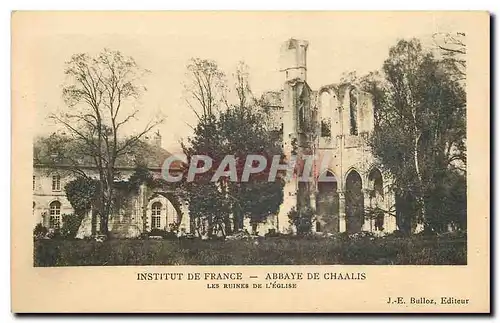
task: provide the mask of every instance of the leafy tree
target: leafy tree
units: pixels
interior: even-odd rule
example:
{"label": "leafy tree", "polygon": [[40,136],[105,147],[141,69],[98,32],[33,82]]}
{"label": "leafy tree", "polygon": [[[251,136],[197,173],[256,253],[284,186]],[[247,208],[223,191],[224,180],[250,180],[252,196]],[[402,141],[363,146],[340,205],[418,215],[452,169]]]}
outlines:
{"label": "leafy tree", "polygon": [[[214,167],[208,171],[202,174],[197,174],[193,181],[186,182],[184,187],[186,190],[186,199],[189,203],[189,209],[193,227],[202,235],[207,234],[211,236],[215,230],[220,229],[225,217],[227,216],[227,212],[220,213],[225,209],[225,199],[220,186],[210,181],[215,171]],[[198,155],[210,156],[214,161],[214,165],[223,158],[220,149],[220,139],[216,117],[213,115],[203,117],[194,129],[194,134],[183,147],[184,152],[187,156],[188,164],[194,163],[193,156]]]}
{"label": "leafy tree", "polygon": [[448,73],[449,73],[453,80],[458,81],[463,86],[465,86],[466,74],[466,46],[465,41],[466,35],[462,32],[457,32],[455,33],[435,33],[433,36],[435,46],[440,57],[440,60]]}
{"label": "leafy tree", "polygon": [[394,177],[393,189],[396,194],[396,206],[400,229],[411,230],[418,222],[430,231],[443,231],[450,222],[449,215],[443,216],[443,206],[436,202],[436,198],[443,200],[451,194],[448,188],[459,183],[456,177],[464,168],[466,161],[465,92],[458,82],[450,74],[445,72],[442,63],[429,52],[424,50],[418,40],[400,40],[391,50],[383,66],[384,80],[377,82],[366,80],[376,100],[376,126],[371,141],[374,152]]}
{"label": "leafy tree", "polygon": [[199,120],[209,118],[216,113],[223,103],[227,103],[226,95],[227,93],[227,87],[225,77],[225,73],[220,69],[215,61],[206,59],[192,58],[189,62],[187,66],[188,71],[187,76],[188,80],[184,86],[186,93],[186,101],[190,108],[195,113]]}
{"label": "leafy tree", "polygon": [[281,182],[267,183],[267,169],[259,174],[251,174],[247,182],[233,182],[222,176],[216,183],[210,181],[225,155],[234,155],[236,162],[237,178],[241,178],[247,156],[251,154],[270,156],[280,153],[281,147],[273,134],[262,125],[263,116],[255,104],[248,82],[248,71],[246,65],[240,62],[234,75],[235,81],[234,86],[237,96],[237,103],[231,106],[226,99],[225,75],[213,61],[195,59],[187,66],[192,76],[188,87],[190,96],[187,100],[197,102],[197,106],[190,105],[198,117],[198,123],[194,129],[194,135],[182,146],[190,164],[194,155],[206,155],[211,157],[213,161],[212,169],[204,174],[199,174],[194,181],[185,184],[189,203],[190,213],[197,229],[206,223],[208,234],[220,231],[224,234],[230,233],[232,228],[239,229],[244,218],[248,216],[254,228],[258,223],[264,221],[268,215],[276,212],[283,199]]}
{"label": "leafy tree", "polygon": [[[99,184],[97,180],[87,177],[77,176],[76,178],[65,185],[64,190],[67,198],[75,212],[74,214],[63,216],[63,226],[60,231],[62,236],[74,238],[85,215],[94,208],[92,215],[92,223],[96,223],[96,217],[95,206],[98,200]],[[95,229],[93,225],[92,229],[94,234]]]}
{"label": "leafy tree", "polygon": [[[228,182],[228,192],[233,209],[233,216],[237,228],[241,228],[240,224],[243,217],[248,217],[255,231],[257,224],[266,220],[268,216],[277,212],[283,200],[283,190],[284,182],[279,178],[272,182],[268,182],[270,166],[274,155],[282,156],[281,144],[275,140],[273,133],[267,130],[259,121],[263,116],[250,107],[242,107],[232,106],[220,115],[219,123],[221,135],[225,140],[221,150],[230,155],[234,155],[236,159],[236,170],[238,179],[241,179],[249,155],[256,155],[263,156],[267,162],[267,167],[258,173],[250,174],[248,181]],[[257,167],[256,163],[252,166]]]}
{"label": "leafy tree", "polygon": [[72,207],[77,215],[84,215],[89,212],[98,197],[96,193],[98,192],[99,182],[96,180],[90,179],[86,177],[78,177],[72,181],[67,183],[64,188],[66,196]]}
{"label": "leafy tree", "polygon": [[251,90],[249,82],[249,68],[247,64],[242,61],[240,61],[237,66],[235,73],[232,75],[235,80],[234,85],[237,95],[238,101],[237,106],[241,108],[244,107],[255,106],[255,99]]}
{"label": "leafy tree", "polygon": [[142,164],[138,164],[135,168],[133,173],[130,177],[128,181],[128,189],[134,192],[138,192],[139,189],[142,184],[146,184],[148,186],[153,186],[154,179],[152,174],[148,167],[147,166]]}
{"label": "leafy tree", "polygon": [[62,145],[56,146],[58,158],[64,161],[70,170],[80,176],[87,177],[85,167],[91,166],[97,168],[99,183],[98,202],[94,205],[101,219],[101,225],[100,230],[102,234],[108,234],[108,220],[113,208],[114,188],[113,182],[117,176],[116,163],[119,158],[132,153],[143,137],[163,120],[156,118],[149,121],[143,129],[133,134],[126,134],[124,128],[139,114],[139,109],[135,107],[134,102],[146,89],[139,84],[139,79],[143,77],[148,71],[139,67],[133,58],[124,55],[118,51],[111,51],[106,49],[95,57],[85,54],[74,54],[66,64],[65,71],[67,82],[63,89],[63,95],[67,108],[62,111],[51,116],[56,123],[64,127],[67,134]]}

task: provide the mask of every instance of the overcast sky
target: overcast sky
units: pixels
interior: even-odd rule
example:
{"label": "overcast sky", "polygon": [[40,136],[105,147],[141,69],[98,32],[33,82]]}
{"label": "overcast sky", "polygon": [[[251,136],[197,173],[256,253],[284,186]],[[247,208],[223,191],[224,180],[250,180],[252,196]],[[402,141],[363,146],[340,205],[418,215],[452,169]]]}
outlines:
{"label": "overcast sky", "polygon": [[32,29],[24,31],[28,35],[29,43],[23,47],[29,49],[29,57],[33,67],[33,91],[31,99],[36,107],[37,128],[35,134],[46,134],[55,130],[45,118],[50,112],[65,107],[61,97],[61,89],[64,82],[64,64],[74,53],[85,52],[94,55],[105,47],[121,51],[126,55],[134,57],[140,66],[153,72],[142,81],[149,90],[142,96],[140,119],[130,126],[138,127],[160,110],[166,118],[165,123],[159,127],[163,140],[163,147],[173,152],[180,150],[178,141],[188,136],[192,131],[187,124],[195,124],[195,117],[184,102],[183,85],[188,60],[193,57],[214,59],[227,74],[232,74],[238,61],[243,60],[249,66],[251,86],[255,93],[280,89],[283,79],[279,71],[279,50],[282,43],[290,37],[309,40],[308,61],[308,82],[313,89],[317,89],[322,85],[338,82],[342,73],[356,70],[359,76],[380,68],[388,53],[388,49],[400,38],[418,37],[428,43],[433,32],[460,32],[460,19],[455,15],[439,15],[427,13],[330,13],[326,12],[296,13],[206,13],[136,13],[50,14],[33,16],[31,25]]}

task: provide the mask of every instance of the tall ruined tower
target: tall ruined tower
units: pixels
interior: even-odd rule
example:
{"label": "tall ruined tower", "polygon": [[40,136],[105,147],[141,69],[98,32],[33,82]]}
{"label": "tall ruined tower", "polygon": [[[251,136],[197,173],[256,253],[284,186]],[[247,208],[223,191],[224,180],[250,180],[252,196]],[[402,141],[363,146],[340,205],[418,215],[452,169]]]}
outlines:
{"label": "tall ruined tower", "polygon": [[307,57],[308,42],[304,40],[298,40],[293,38],[288,40],[282,45],[281,50],[281,60],[280,64],[281,66],[280,70],[285,73],[285,80],[287,81],[295,79],[299,79],[305,82],[306,81],[307,63],[306,65]]}
{"label": "tall ruined tower", "polygon": [[305,134],[308,120],[309,122],[311,116],[310,101],[310,89],[306,81],[307,70],[306,61],[308,42],[303,40],[289,39],[281,46],[281,71],[284,75],[283,108],[283,142],[285,154],[289,157],[292,153],[297,154],[296,148],[300,141],[304,147],[305,140],[301,134]]}
{"label": "tall ruined tower", "polygon": [[[283,151],[290,165],[294,158],[303,163],[296,168],[295,176],[288,178],[284,188],[284,198],[277,217],[273,219],[271,226],[282,232],[294,231],[295,226],[291,225],[288,216],[292,207],[302,212],[310,208],[314,209],[312,232],[325,233],[370,231],[380,235],[397,229],[396,218],[389,213],[366,217],[365,210],[391,210],[395,204],[394,193],[390,190],[391,176],[381,170],[381,164],[375,157],[367,140],[374,127],[374,113],[373,96],[348,82],[332,83],[322,86],[316,91],[312,91],[307,82],[307,58],[308,42],[304,40],[290,39],[282,44],[280,54],[280,70],[282,74],[283,86],[281,91],[267,91],[263,98],[272,114],[273,130],[282,129]],[[306,168],[304,177],[300,173],[300,166]]]}
{"label": "tall ruined tower", "polygon": [[[313,141],[310,134],[313,129],[312,123],[311,98],[311,90],[306,81],[307,73],[307,67],[306,63],[308,42],[303,40],[289,39],[281,46],[281,55],[280,59],[281,71],[284,75],[283,100],[283,147],[285,156],[289,159],[295,155],[299,165],[306,160],[305,156],[313,155]],[[299,173],[285,185],[284,195],[284,204],[280,212],[280,229],[284,229],[284,224],[288,223],[287,214],[292,207],[300,211],[311,206],[311,182],[302,182],[298,180]]]}

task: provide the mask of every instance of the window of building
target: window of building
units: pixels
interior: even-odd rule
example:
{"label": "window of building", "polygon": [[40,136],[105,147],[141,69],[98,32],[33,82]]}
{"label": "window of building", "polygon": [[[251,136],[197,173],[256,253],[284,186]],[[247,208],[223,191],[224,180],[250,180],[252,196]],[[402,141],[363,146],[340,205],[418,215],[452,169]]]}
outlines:
{"label": "window of building", "polygon": [[160,229],[161,227],[161,211],[162,205],[160,202],[157,202],[153,203],[151,211],[151,228],[154,229]]}
{"label": "window of building", "polygon": [[60,175],[54,175],[52,178],[52,191],[60,191],[61,189],[61,184]]}
{"label": "window of building", "polygon": [[49,227],[53,229],[58,229],[60,228],[61,220],[61,203],[57,201],[54,201],[49,205],[50,209]]}
{"label": "window of building", "polygon": [[354,88],[349,92],[350,96],[350,135],[358,135],[358,123],[357,119],[358,109],[358,103],[356,94],[356,90]]}
{"label": "window of building", "polygon": [[331,122],[329,118],[321,120],[321,137],[331,137]]}

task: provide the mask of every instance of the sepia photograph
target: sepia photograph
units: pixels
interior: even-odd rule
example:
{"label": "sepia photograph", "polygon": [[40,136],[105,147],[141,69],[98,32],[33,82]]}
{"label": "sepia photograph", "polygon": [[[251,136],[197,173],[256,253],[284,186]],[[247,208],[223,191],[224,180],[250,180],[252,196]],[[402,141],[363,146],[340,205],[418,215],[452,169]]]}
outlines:
{"label": "sepia photograph", "polygon": [[[223,307],[248,311],[317,310],[348,312],[367,311],[462,311],[485,310],[489,280],[489,16],[487,12],[216,12],[16,12],[12,13],[13,153],[12,267],[18,269],[14,292],[18,309],[75,310],[82,295],[77,290],[93,290],[97,297],[83,311],[113,311],[135,301],[140,311],[222,310],[220,306],[190,302],[193,293],[209,293],[211,302],[241,295],[243,303]],[[63,302],[54,305],[35,297],[50,287]],[[119,284],[141,293],[111,296],[110,284]],[[325,296],[321,301],[292,295],[311,295],[315,290]],[[157,298],[167,288],[168,310]],[[267,302],[250,305],[254,296]],[[31,194],[32,210],[29,214],[27,194]],[[29,284],[36,286],[28,297],[26,293]]]}
{"label": "sepia photograph", "polygon": [[[52,72],[41,89],[45,93],[37,103],[37,125],[33,142],[34,266],[175,265],[314,265],[339,264],[386,265],[467,265],[466,116],[467,36],[462,30],[428,28],[410,37],[402,33],[345,35],[344,29],[332,32],[330,39],[259,35],[231,39],[231,55],[218,55],[219,39],[201,41],[202,35],[183,41],[190,52],[170,42],[171,35],[163,35],[164,46],[157,47],[157,36],[138,40],[122,35],[103,35],[98,41],[58,36],[50,39],[66,49],[57,53],[42,53],[41,64]],[[270,53],[255,62],[249,50]]]}

